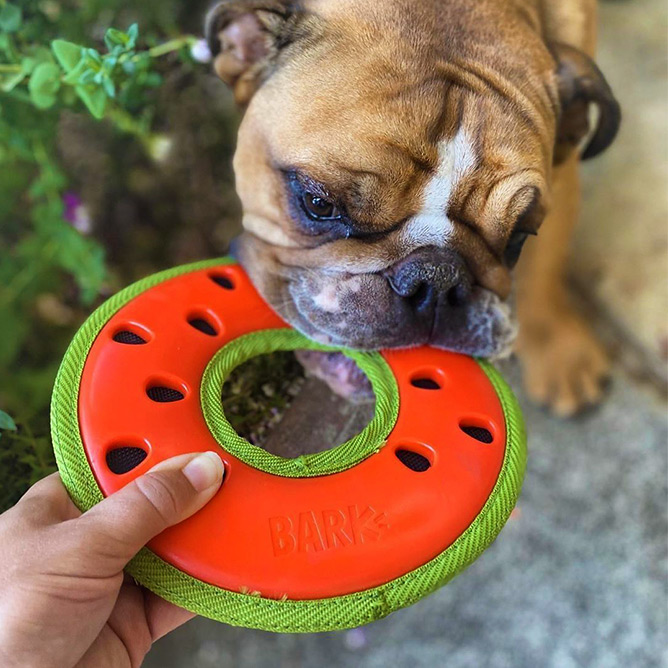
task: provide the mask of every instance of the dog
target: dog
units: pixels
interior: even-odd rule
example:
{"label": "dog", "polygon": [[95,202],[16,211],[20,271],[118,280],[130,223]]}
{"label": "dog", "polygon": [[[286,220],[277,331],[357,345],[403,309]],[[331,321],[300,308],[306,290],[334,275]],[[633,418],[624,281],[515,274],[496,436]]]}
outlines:
{"label": "dog", "polygon": [[[600,400],[609,364],[602,347],[570,303],[564,275],[569,243],[579,210],[579,161],[597,156],[612,143],[620,123],[620,107],[594,60],[596,0],[225,0],[212,8],[205,23],[215,71],[231,88],[244,110],[234,162],[237,191],[243,206],[243,232],[237,243],[237,255],[264,298],[296,329],[322,344],[370,349],[428,344],[475,356],[499,358],[517,349],[529,396],[563,416]],[[598,110],[595,123],[590,123],[590,110]]]}

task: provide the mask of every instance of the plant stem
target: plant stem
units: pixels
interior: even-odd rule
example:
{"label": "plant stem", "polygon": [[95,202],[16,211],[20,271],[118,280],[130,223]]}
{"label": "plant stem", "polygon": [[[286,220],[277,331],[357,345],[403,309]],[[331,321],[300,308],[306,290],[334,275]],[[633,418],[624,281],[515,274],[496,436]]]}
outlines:
{"label": "plant stem", "polygon": [[17,73],[22,71],[22,66],[19,64],[0,64],[0,73]]}
{"label": "plant stem", "polygon": [[106,118],[113,122],[117,128],[124,132],[135,136],[141,139],[145,138],[149,133],[144,125],[133,116],[119,106],[114,105],[106,110]]}
{"label": "plant stem", "polygon": [[158,57],[178,50],[186,46],[193,44],[197,41],[197,38],[191,35],[186,35],[168,41],[164,43],[151,48],[148,50],[148,54],[152,57]]}

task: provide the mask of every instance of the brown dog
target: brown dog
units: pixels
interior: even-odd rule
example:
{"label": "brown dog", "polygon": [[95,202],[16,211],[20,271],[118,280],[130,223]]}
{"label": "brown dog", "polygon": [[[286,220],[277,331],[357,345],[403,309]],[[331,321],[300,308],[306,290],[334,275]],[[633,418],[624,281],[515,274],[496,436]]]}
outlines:
{"label": "brown dog", "polygon": [[[518,342],[529,395],[565,415],[599,399],[607,361],[598,343],[570,305],[563,277],[567,246],[579,211],[578,146],[589,136],[582,157],[594,157],[612,143],[621,115],[610,89],[591,58],[595,40],[595,0],[227,0],[210,11],[207,28],[217,73],[232,87],[239,103],[246,107],[235,159],[237,188],[245,211],[238,255],[262,294],[292,325],[317,341],[360,348],[379,348],[429,343],[468,354],[495,357],[509,352],[517,331],[508,305],[512,270],[528,237],[541,233],[528,244],[519,270],[517,309],[521,325]],[[593,104],[599,110],[596,126],[590,133],[588,113]]]}

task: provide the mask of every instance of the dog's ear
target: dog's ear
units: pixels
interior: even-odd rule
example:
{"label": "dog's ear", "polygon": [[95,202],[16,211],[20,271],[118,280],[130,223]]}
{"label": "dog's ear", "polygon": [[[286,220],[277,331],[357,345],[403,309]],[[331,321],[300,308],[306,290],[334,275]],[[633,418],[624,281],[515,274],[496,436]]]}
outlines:
{"label": "dog's ear", "polygon": [[598,108],[598,117],[597,124],[582,154],[582,160],[594,157],[603,151],[612,143],[619,129],[621,118],[620,107],[602,73],[591,58],[577,49],[563,44],[553,44],[549,46],[557,65],[556,73],[561,111],[557,131],[555,151],[555,164],[563,161],[580,143],[590,131],[589,120],[590,105],[595,104]]}
{"label": "dog's ear", "polygon": [[293,3],[286,0],[222,0],[209,11],[206,20],[205,33],[213,57],[215,72],[233,89],[238,104],[245,105],[276,65],[282,51],[298,37],[300,16]]}

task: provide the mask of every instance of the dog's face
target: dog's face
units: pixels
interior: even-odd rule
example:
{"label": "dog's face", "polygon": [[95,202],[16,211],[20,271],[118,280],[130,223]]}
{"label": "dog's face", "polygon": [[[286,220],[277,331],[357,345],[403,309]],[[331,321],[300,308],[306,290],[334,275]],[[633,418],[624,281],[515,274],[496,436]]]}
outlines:
{"label": "dog's face", "polygon": [[398,347],[427,343],[469,354],[495,357],[509,348],[515,329],[507,302],[511,288],[510,272],[526,239],[538,231],[548,203],[550,170],[557,153],[578,143],[587,130],[586,113],[590,101],[597,101],[604,110],[588,151],[596,154],[613,138],[615,120],[605,103],[609,90],[601,78],[585,97],[578,78],[600,74],[585,57],[564,47],[548,49],[531,24],[502,9],[504,3],[376,0],[372,3],[311,1],[296,11],[283,1],[222,2],[209,16],[211,46],[218,51],[215,67],[247,108],[240,130],[235,161],[237,187],[244,209],[244,231],[238,246],[239,257],[262,294],[292,325],[317,341],[360,348]]}

